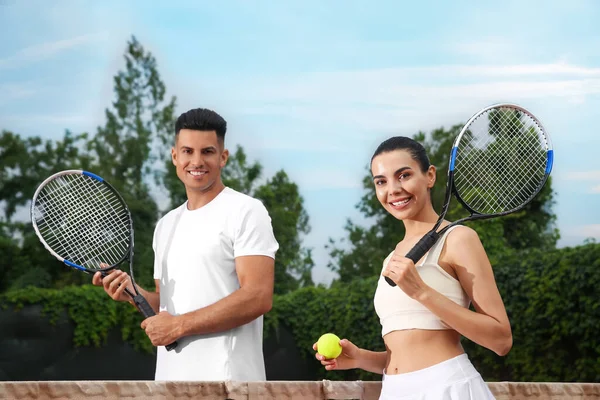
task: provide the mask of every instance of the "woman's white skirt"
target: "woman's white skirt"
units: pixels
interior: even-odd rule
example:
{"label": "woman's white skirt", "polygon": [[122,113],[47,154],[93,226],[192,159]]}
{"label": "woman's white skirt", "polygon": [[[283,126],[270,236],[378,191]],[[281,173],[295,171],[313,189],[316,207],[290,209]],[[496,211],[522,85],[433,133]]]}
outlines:
{"label": "woman's white skirt", "polygon": [[392,375],[383,375],[381,396],[379,400],[394,400],[398,399],[407,400],[488,400],[494,398],[487,385],[472,364],[466,353],[427,368],[407,373]]}

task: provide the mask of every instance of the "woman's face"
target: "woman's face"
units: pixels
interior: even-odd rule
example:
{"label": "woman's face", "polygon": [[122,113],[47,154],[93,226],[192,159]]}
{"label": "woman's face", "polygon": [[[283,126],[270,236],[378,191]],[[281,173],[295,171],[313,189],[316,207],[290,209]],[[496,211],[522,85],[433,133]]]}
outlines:
{"label": "woman's face", "polygon": [[419,163],[407,150],[395,150],[377,155],[372,161],[371,170],[378,200],[387,211],[396,218],[400,220],[415,219],[427,203],[431,202],[429,190],[435,184],[435,167],[431,165],[424,174]]}

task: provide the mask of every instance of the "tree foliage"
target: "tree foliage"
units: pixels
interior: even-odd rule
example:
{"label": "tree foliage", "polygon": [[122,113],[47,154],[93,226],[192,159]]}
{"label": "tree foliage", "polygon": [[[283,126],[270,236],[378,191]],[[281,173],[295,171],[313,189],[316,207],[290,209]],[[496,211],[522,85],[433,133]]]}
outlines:
{"label": "tree foliage", "polygon": [[[89,287],[90,276],[72,272],[50,256],[37,239],[29,223],[18,218],[33,195],[35,189],[50,173],[66,169],[86,169],[103,176],[121,192],[132,211],[136,233],[136,276],[142,285],[152,286],[152,234],[154,225],[162,212],[156,197],[164,195],[172,208],[185,202],[185,191],[171,164],[169,149],[173,142],[176,99],[167,97],[154,57],[133,38],[127,44],[124,69],[114,77],[115,100],[105,111],[106,121],[94,134],[66,132],[60,140],[47,140],[2,130],[0,144],[0,304],[16,306],[43,303],[51,317],[56,309],[66,308],[77,326],[74,341],[80,346],[101,345],[110,326],[123,326],[123,339],[135,342],[142,350],[153,351],[139,327],[140,316],[127,304],[117,304],[106,297],[100,288]],[[507,357],[499,358],[489,351],[464,339],[464,345],[476,365],[487,380],[512,380],[597,381],[600,377],[598,366],[600,344],[596,332],[600,317],[596,291],[600,278],[600,246],[592,242],[573,249],[555,250],[558,234],[553,211],[554,195],[551,179],[539,195],[522,211],[509,216],[470,224],[478,232],[494,266],[496,279],[513,327],[514,347]],[[268,331],[284,325],[291,330],[304,358],[312,359],[312,343],[324,332],[333,331],[370,350],[383,350],[379,323],[373,308],[372,300],[382,261],[404,235],[403,224],[387,214],[375,197],[368,167],[363,181],[364,193],[356,207],[372,224],[366,228],[347,220],[343,242],[330,241],[331,268],[339,273],[339,280],[332,288],[314,287],[310,276],[314,264],[310,250],[302,247],[302,237],[310,232],[309,219],[298,187],[282,169],[269,177],[263,177],[263,165],[258,161],[251,161],[243,148],[237,146],[223,172],[223,181],[227,186],[260,199],[269,211],[280,248],[276,261],[276,295],[273,310],[264,321]],[[413,137],[423,143],[433,164],[437,166],[437,183],[431,194],[435,210],[440,210],[445,192],[446,172],[452,142],[461,128],[460,124],[447,129],[439,128],[428,134],[420,132]],[[330,379],[380,379],[374,375],[353,371],[328,373],[315,361],[315,376]],[[454,200],[446,218],[452,220],[465,216],[466,212]],[[99,319],[98,308],[106,310],[107,315]]]}
{"label": "tree foliage", "polygon": [[269,211],[272,221],[275,236],[280,245],[275,262],[275,292],[280,294],[289,292],[303,286],[313,286],[311,271],[314,265],[311,255],[311,251],[302,247],[301,242],[301,235],[309,233],[309,218],[303,206],[303,200],[299,193],[299,187],[291,181],[285,171],[281,170],[256,189],[254,196],[262,201]]}
{"label": "tree foliage", "polygon": [[125,69],[118,72],[114,78],[114,90],[116,98],[111,107],[105,110],[106,122],[87,143],[87,147],[94,160],[89,168],[113,185],[124,198],[132,214],[135,234],[135,248],[134,266],[137,281],[144,287],[153,287],[152,268],[154,254],[151,246],[154,226],[159,215],[159,208],[150,188],[151,178],[161,173],[157,168],[159,161],[165,158],[168,151],[166,144],[170,136],[175,119],[174,112],[176,101],[175,96],[166,101],[166,88],[160,77],[154,56],[145,50],[134,37],[128,42],[125,54]]}
{"label": "tree foliage", "polygon": [[58,284],[82,283],[86,278],[81,274],[68,273],[67,269],[59,263],[43,248],[34,233],[31,224],[23,222],[23,217],[15,221],[15,213],[23,214],[27,211],[24,206],[28,205],[36,188],[47,176],[49,171],[53,172],[68,169],[89,168],[90,159],[83,149],[87,134],[74,135],[67,130],[61,140],[43,140],[37,137],[25,138],[8,131],[3,131],[0,137],[0,190],[0,204],[4,214],[0,216],[0,256],[0,291],[32,285],[40,287],[52,287]]}
{"label": "tree foliage", "polygon": [[[383,260],[403,238],[404,232],[403,224],[387,213],[376,198],[368,165],[367,172],[363,180],[364,192],[356,208],[373,223],[367,228],[348,220],[345,227],[346,237],[338,241],[331,239],[328,247],[331,258],[329,268],[339,273],[339,280],[343,282],[379,275]],[[492,263],[506,253],[531,248],[550,249],[554,248],[559,237],[558,231],[555,226],[556,217],[552,210],[555,198],[550,178],[538,196],[521,211],[501,218],[466,223],[477,231],[487,251]],[[464,124],[457,124],[448,129],[440,128],[433,130],[428,136],[421,131],[412,137],[423,144],[432,164],[436,166],[436,183],[431,192],[433,207],[439,212],[443,206],[447,179],[447,168],[453,142]],[[445,219],[452,221],[467,216],[468,212],[453,198]]]}
{"label": "tree foliage", "polygon": [[[507,256],[498,262],[498,285],[511,321],[514,342],[512,350],[504,358],[466,339],[462,343],[469,357],[486,381],[547,382],[598,382],[600,378],[600,338],[597,334],[597,328],[600,324],[600,309],[597,296],[597,288],[600,283],[600,244],[590,243],[579,247],[548,251],[533,250]],[[344,380],[380,380],[382,376],[360,370],[326,371],[314,357],[312,345],[323,332],[333,332],[363,348],[375,351],[384,351],[381,329],[372,301],[377,283],[377,276],[329,288],[319,287],[306,287],[275,297],[272,311],[265,316],[265,339],[269,340],[283,328],[292,334],[295,344],[282,344],[295,346],[299,358],[290,358],[287,363],[293,371],[294,365],[305,364],[311,368],[313,379]],[[99,288],[85,285],[60,290],[48,289],[34,289],[11,291],[0,295],[0,305],[18,310],[26,304],[42,304],[49,319],[56,318],[65,308],[74,324],[74,341],[77,346],[104,346],[109,329],[120,327],[123,339],[142,351],[153,352],[153,348],[139,326],[141,316],[129,304],[112,302]],[[106,311],[98,314],[98,308]]]}
{"label": "tree foliage", "polygon": [[[513,347],[507,356],[502,357],[464,338],[463,345],[470,358],[486,381],[597,382],[600,378],[600,338],[597,334],[597,327],[600,323],[600,310],[596,288],[600,282],[600,244],[590,243],[579,247],[556,250],[532,250],[508,254],[497,262],[497,282],[510,319],[513,332]],[[314,362],[316,379],[349,380],[379,380],[382,376],[358,370],[326,372],[315,358],[312,345],[323,332],[333,332],[367,350],[384,351],[384,345],[381,336],[381,327],[372,302],[378,277],[370,277],[330,288],[306,288],[278,298],[266,321],[267,328],[274,332],[281,324],[291,331],[304,358]]]}
{"label": "tree foliage", "polygon": [[[0,219],[0,248],[6,256],[0,260],[0,291],[30,286],[55,287],[89,282],[90,276],[74,273],[50,256],[40,244],[28,223],[11,221],[19,208],[28,205],[37,186],[51,173],[67,169],[85,169],[100,175],[114,186],[124,198],[130,209],[133,218],[135,234],[135,248],[134,266],[137,282],[146,287],[153,287],[152,268],[153,262],[152,237],[157,220],[165,210],[160,209],[158,200],[165,196],[172,207],[180,206],[186,199],[184,187],[177,177],[171,161],[170,152],[174,137],[176,97],[167,98],[165,85],[160,76],[156,59],[133,36],[127,44],[124,56],[125,67],[114,76],[115,99],[105,111],[105,123],[92,135],[85,133],[75,135],[67,130],[62,140],[44,140],[38,137],[24,137],[4,130],[0,138],[0,208],[4,215]],[[276,263],[276,292],[283,293],[301,286],[312,284],[311,271],[313,264],[309,251],[301,246],[301,236],[309,231],[308,218],[297,185],[289,180],[285,172],[281,171],[259,186],[263,168],[258,161],[250,162],[243,148],[238,145],[223,172],[223,183],[236,190],[260,198],[269,210],[280,247]]]}

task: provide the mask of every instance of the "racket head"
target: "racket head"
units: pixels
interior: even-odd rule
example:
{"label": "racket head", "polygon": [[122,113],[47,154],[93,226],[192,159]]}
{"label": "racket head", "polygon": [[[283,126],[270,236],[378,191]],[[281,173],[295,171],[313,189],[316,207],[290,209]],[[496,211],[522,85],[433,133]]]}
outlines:
{"label": "racket head", "polygon": [[41,183],[34,194],[31,205],[30,214],[35,233],[46,249],[55,257],[69,266],[88,273],[111,270],[125,260],[130,254],[133,248],[133,226],[130,212],[122,197],[110,184],[95,174],[81,170],[66,170],[54,174]]}
{"label": "racket head", "polygon": [[523,208],[541,191],[551,172],[554,156],[550,136],[536,117],[523,107],[509,103],[501,103],[484,108],[470,118],[455,140],[450,158],[449,177],[454,195],[472,215],[487,216],[499,216],[508,214]]}

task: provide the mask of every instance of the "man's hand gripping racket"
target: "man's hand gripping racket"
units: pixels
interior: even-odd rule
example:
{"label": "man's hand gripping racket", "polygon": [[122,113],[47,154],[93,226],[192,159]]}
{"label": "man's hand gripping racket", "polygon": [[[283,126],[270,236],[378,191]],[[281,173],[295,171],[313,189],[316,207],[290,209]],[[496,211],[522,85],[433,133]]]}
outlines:
{"label": "man's hand gripping racket", "polygon": [[[425,234],[405,256],[416,264],[449,228],[470,220],[486,219],[506,215],[522,209],[541,191],[551,171],[553,163],[553,151],[550,137],[537,118],[524,108],[513,104],[498,104],[482,109],[470,118],[454,141],[450,156],[444,205],[438,220],[432,230]],[[458,220],[437,231],[448,210],[452,193],[465,209],[470,212],[470,216]],[[392,286],[397,286],[388,276],[384,278]]]}
{"label": "man's hand gripping racket", "polygon": [[[90,172],[78,170],[66,170],[55,174],[46,179],[36,190],[31,205],[31,220],[35,231],[41,242],[50,253],[60,261],[71,267],[90,274],[101,272],[104,276],[123,262],[128,259],[133,292],[127,288],[123,290],[129,295],[140,312],[147,318],[156,314],[148,302],[140,293],[135,283],[133,271],[134,239],[133,223],[129,209],[120,194],[107,182],[100,177]],[[167,351],[177,347],[177,341],[166,346]]]}

